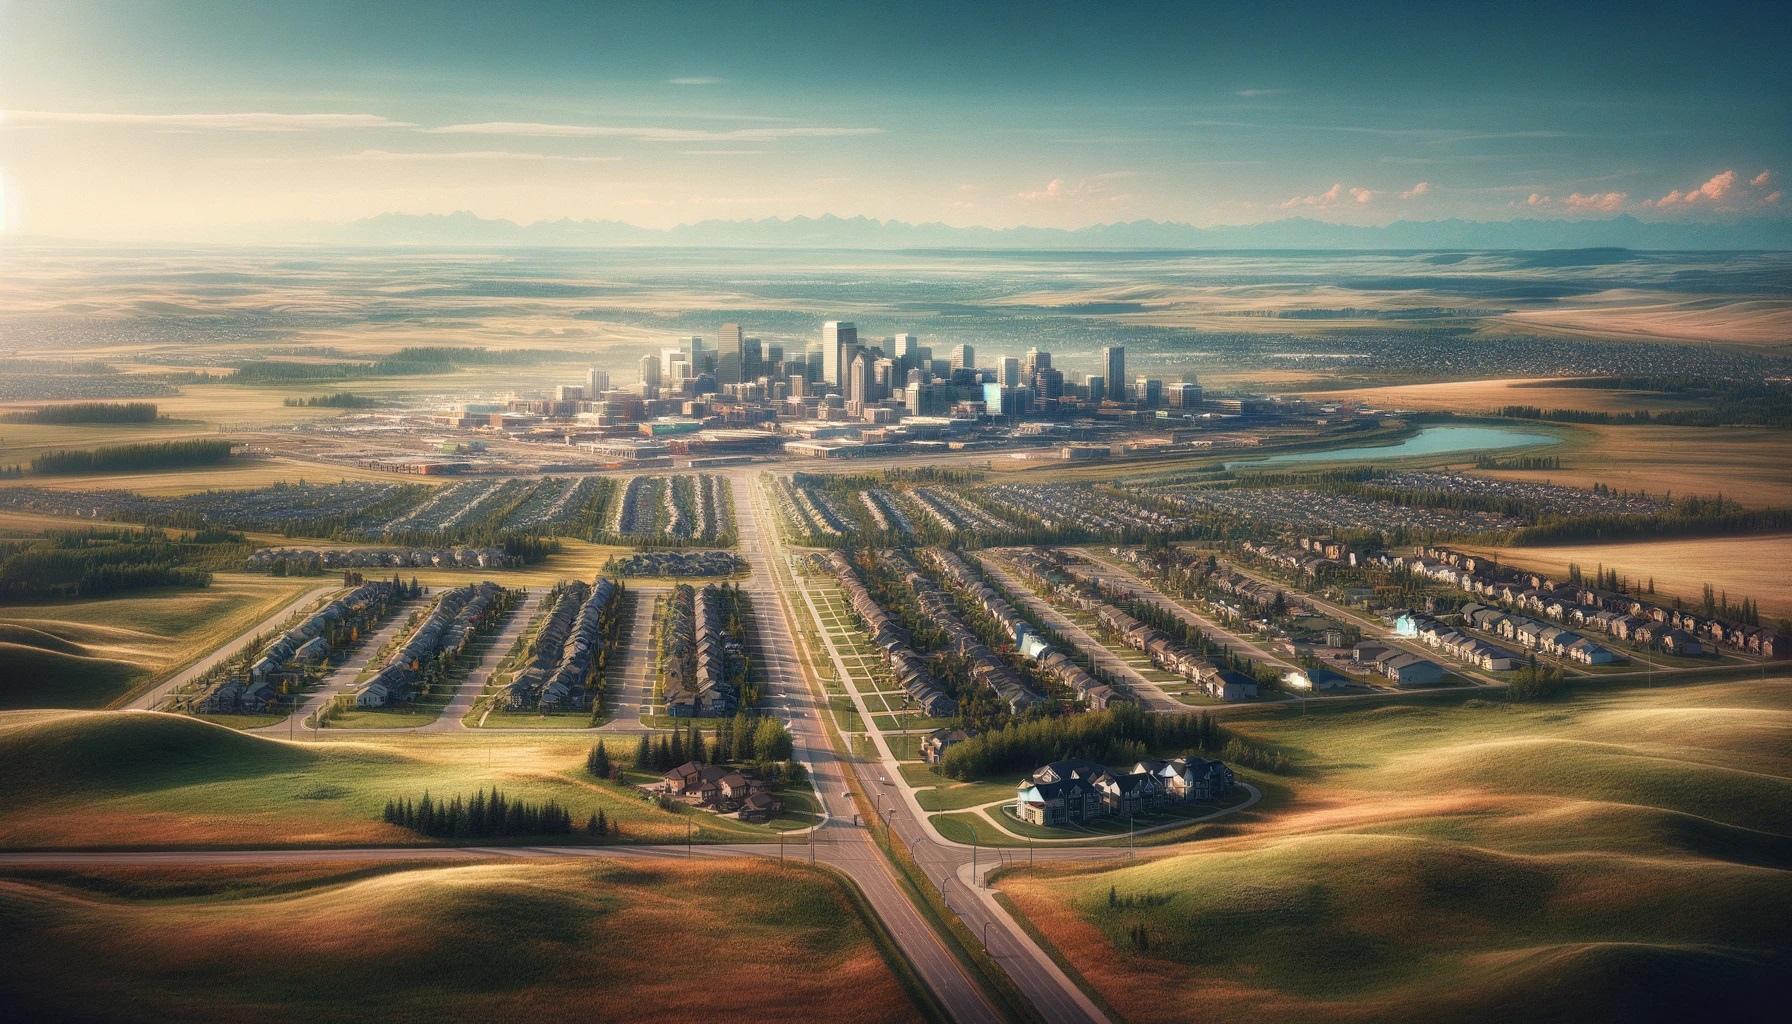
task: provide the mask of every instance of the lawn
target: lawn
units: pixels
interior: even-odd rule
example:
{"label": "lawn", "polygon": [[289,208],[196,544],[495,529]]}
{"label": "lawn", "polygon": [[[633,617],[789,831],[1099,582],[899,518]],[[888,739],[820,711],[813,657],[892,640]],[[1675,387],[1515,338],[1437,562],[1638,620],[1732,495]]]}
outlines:
{"label": "lawn", "polygon": [[[361,867],[335,865],[7,872],[0,884],[0,957],[7,963],[8,1018],[292,1022],[590,1020],[643,1023],[671,1020],[785,1021],[807,1019],[818,1006],[839,1024],[895,1024],[923,1019],[841,880],[792,859],[784,865],[756,859],[688,862],[628,859]],[[726,948],[698,982],[663,959],[641,957],[643,936],[678,949]]]}

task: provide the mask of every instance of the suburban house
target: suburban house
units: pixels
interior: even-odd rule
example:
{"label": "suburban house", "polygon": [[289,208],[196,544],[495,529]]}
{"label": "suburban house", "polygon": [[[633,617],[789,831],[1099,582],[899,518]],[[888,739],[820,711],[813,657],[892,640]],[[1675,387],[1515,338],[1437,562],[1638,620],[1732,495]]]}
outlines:
{"label": "suburban house", "polygon": [[1114,769],[1080,758],[1066,758],[1043,766],[1017,785],[1016,812],[1021,819],[1040,826],[1055,826],[1103,817],[1142,815],[1169,805],[1222,797],[1229,791],[1234,781],[1232,771],[1221,762],[1193,758],[1143,760],[1130,769]]}
{"label": "suburban house", "polygon": [[929,764],[940,764],[946,750],[977,735],[976,729],[936,729],[921,741],[922,759]]}

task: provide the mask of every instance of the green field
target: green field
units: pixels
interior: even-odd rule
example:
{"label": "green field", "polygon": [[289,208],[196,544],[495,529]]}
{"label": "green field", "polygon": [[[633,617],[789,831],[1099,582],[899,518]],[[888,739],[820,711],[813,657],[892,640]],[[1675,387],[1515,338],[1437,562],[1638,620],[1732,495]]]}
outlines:
{"label": "green field", "polygon": [[[478,733],[373,736],[289,742],[247,735],[193,718],[146,712],[13,712],[0,714],[0,776],[8,780],[8,801],[0,807],[0,847],[318,846],[431,842],[380,820],[386,800],[402,797],[469,795],[482,787],[499,786],[514,799],[561,801],[580,824],[597,809],[622,825],[622,842],[684,841],[690,827],[697,842],[770,841],[776,830],[696,810],[658,810],[630,786],[593,780],[581,770],[590,740],[549,734],[511,735],[500,741]],[[563,842],[588,842],[581,831]]]}
{"label": "green field", "polygon": [[1203,842],[1118,869],[1058,868],[1011,876],[1001,883],[1030,920],[1132,1022],[1187,1020],[1180,1008],[1199,1000],[1201,1020],[1545,1020],[1602,1021],[1747,1019],[1791,964],[1792,926],[1782,911],[1792,898],[1792,697],[1783,680],[1608,692],[1543,705],[1460,704],[1276,712],[1231,718],[1230,728],[1288,752],[1297,767],[1261,805],[1206,827]]}
{"label": "green field", "polygon": [[[0,958],[7,963],[3,1017],[16,1020],[358,1021],[673,1020],[785,1021],[806,1019],[817,1006],[841,1024],[894,1024],[922,1019],[854,903],[833,875],[804,865],[746,861],[597,860],[359,867],[316,865],[169,869],[19,870],[0,873]],[[643,955],[646,937],[656,944],[721,952],[699,980]]]}

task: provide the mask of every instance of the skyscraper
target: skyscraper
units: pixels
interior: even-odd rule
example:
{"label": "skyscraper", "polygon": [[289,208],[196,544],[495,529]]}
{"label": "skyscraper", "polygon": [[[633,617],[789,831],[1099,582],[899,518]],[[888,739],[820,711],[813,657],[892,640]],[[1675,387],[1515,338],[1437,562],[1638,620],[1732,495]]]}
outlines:
{"label": "skyscraper", "polygon": [[868,352],[861,350],[854,355],[849,368],[846,390],[848,399],[861,405],[874,403],[877,399],[874,377],[874,366],[872,357]]}
{"label": "skyscraper", "polygon": [[607,371],[592,368],[588,370],[586,389],[587,400],[595,400],[601,393],[611,390],[610,376]]}
{"label": "skyscraper", "polygon": [[1116,401],[1125,401],[1126,363],[1126,355],[1124,346],[1108,346],[1103,349],[1103,365],[1105,379],[1112,391],[1110,398]]}
{"label": "skyscraper", "polygon": [[952,350],[949,361],[953,369],[968,368],[975,368],[975,356],[974,347],[969,343],[958,345]]}
{"label": "skyscraper", "polygon": [[904,373],[919,366],[920,353],[919,338],[912,334],[898,334],[891,339],[892,347],[891,355]]}
{"label": "skyscraper", "polygon": [[1025,376],[1030,378],[1040,370],[1051,368],[1051,353],[1035,348],[1027,350],[1025,362]]}
{"label": "skyscraper", "polygon": [[1021,380],[1021,366],[1020,361],[1017,357],[1009,356],[1002,356],[999,361],[998,382],[1002,387],[1008,388],[1019,387]]}
{"label": "skyscraper", "polygon": [[658,386],[661,382],[661,365],[660,356],[650,354],[642,357],[639,364],[640,368],[641,384],[649,386]]}
{"label": "skyscraper", "polygon": [[744,379],[743,340],[741,325],[737,323],[724,323],[718,331],[716,373],[719,384],[739,383]]}
{"label": "skyscraper", "polygon": [[844,375],[859,345],[856,325],[851,322],[830,321],[823,324],[822,350],[823,362],[823,382],[839,386],[845,384]]}
{"label": "skyscraper", "polygon": [[1089,375],[1086,383],[1089,401],[1098,405],[1106,398],[1106,383],[1103,375]]}

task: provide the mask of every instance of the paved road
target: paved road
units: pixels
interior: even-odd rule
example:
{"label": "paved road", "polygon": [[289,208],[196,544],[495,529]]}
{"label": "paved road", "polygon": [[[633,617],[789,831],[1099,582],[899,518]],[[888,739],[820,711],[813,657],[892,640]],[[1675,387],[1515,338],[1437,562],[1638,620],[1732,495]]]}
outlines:
{"label": "paved road", "polygon": [[256,637],[284,624],[291,617],[315,604],[326,595],[345,589],[338,583],[309,590],[189,667],[173,676],[169,680],[130,700],[124,707],[152,710],[178,688],[196,679],[205,672],[238,652]]}
{"label": "paved road", "polygon": [[1123,680],[1148,710],[1169,713],[1188,712],[1189,707],[1171,697],[1155,682],[1146,677],[1081,627],[1031,590],[1022,580],[984,551],[975,556],[986,570],[1034,615],[1078,645],[1102,669]]}
{"label": "paved road", "polygon": [[642,730],[642,715],[649,710],[653,687],[650,643],[651,639],[653,609],[658,598],[669,589],[663,586],[645,587],[629,586],[632,603],[630,624],[623,631],[624,643],[623,654],[611,675],[612,692],[604,698],[614,706],[614,716],[599,729],[605,732],[637,732]]}
{"label": "paved road", "polygon": [[777,580],[789,570],[766,499],[754,483],[755,471],[728,473],[733,491],[740,550],[749,560],[751,572],[741,586],[752,604],[757,632],[753,645],[768,673],[766,701],[785,716],[796,744],[797,756],[808,768],[828,821],[812,835],[817,855],[844,870],[860,888],[906,958],[954,1021],[996,1024],[1003,1017],[914,906],[865,828],[857,826],[858,808],[848,794],[847,774],[853,767],[833,750],[820,717],[823,707],[798,652],[792,628],[793,610]]}
{"label": "paved road", "polygon": [[425,604],[422,598],[401,601],[387,622],[361,642],[357,650],[331,673],[314,693],[310,694],[292,715],[278,723],[252,731],[269,734],[282,733],[290,735],[294,729],[305,727],[305,722],[311,713],[323,707],[328,701],[348,687],[388,641],[398,634],[413,613]]}
{"label": "paved road", "polygon": [[1165,595],[1118,563],[1087,551],[1079,550],[1072,553],[1088,558],[1093,565],[1081,564],[1071,567],[1072,572],[1108,584],[1167,611],[1186,624],[1193,626],[1234,654],[1287,670],[1295,666],[1256,647],[1238,634]]}
{"label": "paved road", "polygon": [[457,688],[455,693],[436,720],[415,730],[421,732],[462,731],[470,729],[463,719],[472,709],[498,666],[508,654],[515,643],[535,617],[534,601],[528,589],[524,589],[496,634],[490,636],[482,656]]}

